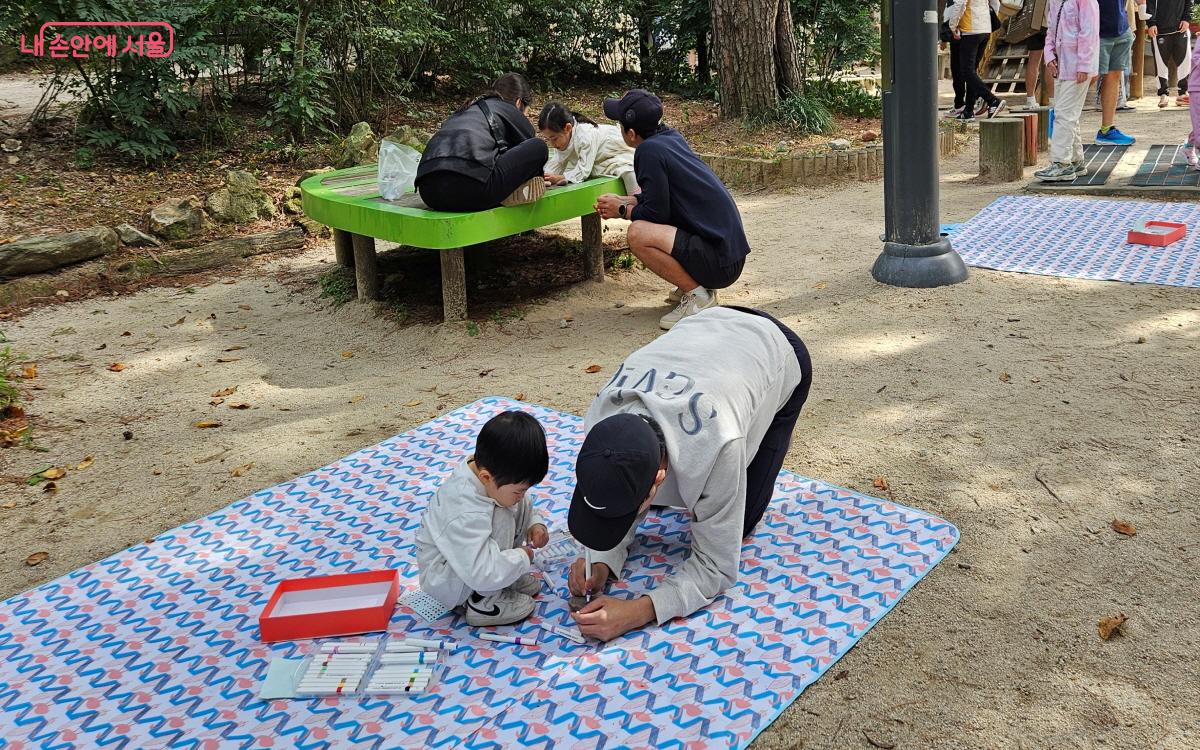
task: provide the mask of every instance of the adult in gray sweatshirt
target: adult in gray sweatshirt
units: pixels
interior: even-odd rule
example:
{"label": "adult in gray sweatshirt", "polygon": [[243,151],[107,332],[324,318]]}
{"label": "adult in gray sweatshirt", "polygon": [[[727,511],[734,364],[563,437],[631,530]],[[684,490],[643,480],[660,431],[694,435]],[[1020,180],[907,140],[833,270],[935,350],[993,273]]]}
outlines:
{"label": "adult in gray sweatshirt", "polygon": [[583,633],[606,641],[645,624],[686,616],[709,603],[737,580],[743,539],[763,517],[811,382],[811,365],[807,349],[795,333],[765,313],[744,308],[714,307],[684,319],[667,333],[628,356],[594,400],[584,419],[588,431],[576,464],[577,484],[568,519],[571,534],[586,547],[592,564],[590,579],[583,559],[572,565],[568,586],[575,595],[601,591],[610,577],[621,577],[639,522],[652,504],[686,508],[691,514],[692,547],[688,559],[659,585],[635,600],[598,596],[573,615]]}

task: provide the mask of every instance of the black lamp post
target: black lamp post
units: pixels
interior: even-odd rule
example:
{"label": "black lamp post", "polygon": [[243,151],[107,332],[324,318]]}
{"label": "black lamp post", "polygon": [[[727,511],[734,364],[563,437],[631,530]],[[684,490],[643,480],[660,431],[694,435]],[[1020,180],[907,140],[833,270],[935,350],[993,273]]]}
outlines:
{"label": "black lamp post", "polygon": [[940,23],[936,0],[884,0],[882,4],[882,43],[885,222],[884,248],[873,266],[872,275],[877,281],[901,287],[933,287],[962,282],[968,277],[964,262],[940,233],[939,214],[937,92],[937,33]]}

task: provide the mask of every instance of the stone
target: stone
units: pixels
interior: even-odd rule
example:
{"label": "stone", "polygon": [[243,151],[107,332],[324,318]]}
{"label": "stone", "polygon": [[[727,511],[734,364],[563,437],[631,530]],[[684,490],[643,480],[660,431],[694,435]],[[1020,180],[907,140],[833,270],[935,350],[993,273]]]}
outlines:
{"label": "stone", "polygon": [[304,181],[314,176],[334,171],[333,167],[326,166],[320,168],[307,170],[303,172],[301,176],[297,179],[296,184],[298,186]]}
{"label": "stone", "polygon": [[148,227],[151,233],[169,240],[185,239],[198,233],[203,227],[205,215],[196,198],[190,196],[186,198],[168,200],[150,210],[148,218]]}
{"label": "stone", "polygon": [[864,142],[873,142],[879,139],[879,134],[873,131],[866,131],[861,134],[861,140]]}
{"label": "stone", "polygon": [[419,152],[423,152],[432,136],[431,132],[420,130],[408,125],[402,125],[385,138],[395,143],[412,147]]}
{"label": "stone", "polygon": [[157,239],[142,232],[129,224],[125,223],[117,226],[115,230],[122,244],[129,246],[160,246],[161,242]]}
{"label": "stone", "polygon": [[329,235],[329,228],[304,215],[300,215],[293,218],[293,222],[303,230],[306,235],[317,237],[324,237]]}
{"label": "stone", "polygon": [[237,224],[248,224],[259,218],[268,218],[274,215],[276,211],[273,201],[259,185],[256,178],[247,171],[231,171],[226,174],[225,186],[209,194],[206,201],[209,212],[219,221]]}
{"label": "stone", "polygon": [[349,135],[343,143],[341,155],[336,165],[339,169],[377,162],[379,143],[368,123],[360,122],[354,125]]}
{"label": "stone", "polygon": [[19,139],[13,138],[7,138],[0,145],[4,152],[15,152],[20,151],[23,142]]}
{"label": "stone", "polygon": [[301,201],[302,194],[299,187],[287,187],[284,192],[282,206],[284,212],[291,215],[303,215],[302,199]]}
{"label": "stone", "polygon": [[830,148],[836,151],[848,150],[851,145],[850,141],[843,139],[835,139],[829,143]]}
{"label": "stone", "polygon": [[106,255],[118,249],[118,235],[111,228],[98,226],[83,230],[51,235],[34,236],[0,246],[0,278],[9,278],[42,272]]}
{"label": "stone", "polygon": [[6,159],[9,165],[17,165],[20,161],[20,157],[14,154],[7,154]]}
{"label": "stone", "polygon": [[774,148],[775,152],[780,153],[785,153],[791,150],[791,141],[784,140],[777,143]]}

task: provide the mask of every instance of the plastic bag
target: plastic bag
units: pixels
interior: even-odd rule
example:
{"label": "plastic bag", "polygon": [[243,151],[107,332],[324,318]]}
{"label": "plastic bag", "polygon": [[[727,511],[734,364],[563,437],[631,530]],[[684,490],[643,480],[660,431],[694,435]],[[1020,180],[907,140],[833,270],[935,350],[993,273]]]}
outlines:
{"label": "plastic bag", "polygon": [[415,178],[421,155],[416,149],[384,138],[381,142],[379,153],[378,176],[378,188],[381,197],[386,200],[395,200],[407,192],[413,191]]}

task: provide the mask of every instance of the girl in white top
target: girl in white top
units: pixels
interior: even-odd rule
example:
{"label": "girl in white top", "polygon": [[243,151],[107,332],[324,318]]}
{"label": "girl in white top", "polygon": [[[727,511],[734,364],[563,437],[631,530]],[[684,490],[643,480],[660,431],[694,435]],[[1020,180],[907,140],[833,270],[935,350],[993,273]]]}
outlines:
{"label": "girl in white top", "polygon": [[613,125],[599,125],[583,115],[570,111],[560,102],[550,102],[543,109],[538,120],[538,127],[543,138],[553,147],[544,169],[547,184],[558,186],[582,182],[597,176],[619,177],[624,181],[626,195],[640,193],[634,174],[634,149],[626,144],[619,129]]}

